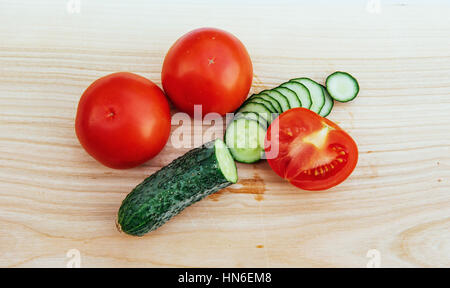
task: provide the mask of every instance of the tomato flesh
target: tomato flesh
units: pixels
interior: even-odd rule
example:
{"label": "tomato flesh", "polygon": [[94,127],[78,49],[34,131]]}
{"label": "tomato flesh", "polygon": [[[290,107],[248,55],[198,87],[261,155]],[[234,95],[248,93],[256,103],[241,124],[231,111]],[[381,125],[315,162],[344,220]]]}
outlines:
{"label": "tomato flesh", "polygon": [[280,176],[286,179],[292,184],[304,190],[324,190],[336,186],[347,178],[355,168],[358,158],[358,150],[355,141],[343,130],[333,122],[305,108],[296,108],[286,111],[274,120],[267,131],[265,148],[268,162],[272,169]]}

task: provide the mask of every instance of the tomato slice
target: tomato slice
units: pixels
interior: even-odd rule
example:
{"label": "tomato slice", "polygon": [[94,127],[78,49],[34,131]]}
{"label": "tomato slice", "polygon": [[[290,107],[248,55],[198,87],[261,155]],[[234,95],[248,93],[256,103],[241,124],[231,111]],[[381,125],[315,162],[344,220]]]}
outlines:
{"label": "tomato slice", "polygon": [[351,174],[357,164],[358,156],[358,150],[355,141],[335,123],[305,108],[294,108],[285,112],[273,121],[267,131],[265,142],[265,149],[268,162],[272,169],[280,176],[286,179],[292,184],[304,190],[325,190],[340,184]]}

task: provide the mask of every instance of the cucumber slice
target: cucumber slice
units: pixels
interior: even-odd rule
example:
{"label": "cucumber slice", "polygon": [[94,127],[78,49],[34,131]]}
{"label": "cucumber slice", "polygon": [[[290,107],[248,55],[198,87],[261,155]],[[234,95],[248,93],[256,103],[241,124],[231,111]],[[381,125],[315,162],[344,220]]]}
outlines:
{"label": "cucumber slice", "polygon": [[249,98],[248,98],[244,104],[247,103],[260,103],[266,106],[267,109],[272,113],[277,113],[277,111],[273,105],[272,106],[271,102],[266,100],[262,98],[256,98],[252,96]]}
{"label": "cucumber slice", "polygon": [[329,94],[324,86],[321,86],[325,96],[325,103],[323,107],[321,109],[319,113],[320,116],[324,117],[328,116],[332,109],[334,105],[334,101],[332,97]]}
{"label": "cucumber slice", "polygon": [[297,82],[304,85],[309,91],[310,93],[312,104],[309,109],[317,113],[321,110],[325,103],[325,98],[321,85],[312,80],[308,78],[295,78],[297,79],[292,79],[289,81]]}
{"label": "cucumber slice", "polygon": [[280,113],[288,110],[291,108],[288,99],[284,95],[277,91],[267,90],[265,90],[259,93],[260,94],[265,94],[271,97],[277,101],[280,105],[282,110]]}
{"label": "cucumber slice", "polygon": [[257,113],[253,112],[239,112],[234,116],[233,121],[238,119],[243,118],[254,121],[257,121],[263,128],[267,130],[268,126],[269,126],[267,122],[263,117],[259,117],[259,116]]}
{"label": "cucumber slice", "polygon": [[243,118],[240,118],[233,121],[227,128],[225,135],[225,141],[234,159],[239,162],[246,163],[253,163],[259,161],[264,154],[264,141],[266,130],[256,121]]}
{"label": "cucumber slice", "polygon": [[261,94],[256,94],[250,97],[253,98],[261,98],[267,101],[269,101],[276,110],[277,113],[281,113],[283,112],[281,107],[278,101],[274,99],[268,95],[263,93],[259,93]]}
{"label": "cucumber slice", "polygon": [[344,72],[337,71],[328,76],[326,80],[326,88],[331,97],[335,100],[341,102],[347,102],[353,100],[357,95],[359,91],[359,85],[356,79],[348,73]]}
{"label": "cucumber slice", "polygon": [[302,105],[302,107],[309,109],[311,107],[312,103],[310,93],[308,89],[302,84],[298,82],[291,81],[283,83],[279,86],[281,87],[285,87],[290,89],[296,93]]}
{"label": "cucumber slice", "polygon": [[255,121],[260,121],[258,120],[262,118],[260,117],[259,117],[257,113],[253,112],[238,112],[240,113],[236,113],[233,119],[234,120],[241,118],[244,118]]}
{"label": "cucumber slice", "polygon": [[254,112],[256,113],[270,124],[271,123],[273,119],[272,115],[270,111],[264,104],[252,102],[248,102],[250,103],[246,103],[236,112]]}
{"label": "cucumber slice", "polygon": [[117,226],[119,230],[131,235],[141,236],[148,232],[156,229],[162,225],[185,208],[209,195],[237,182],[238,177],[234,160],[229,150],[221,139],[217,139],[192,150],[183,155],[150,176],[138,185],[124,199],[118,212]]}
{"label": "cucumber slice", "polygon": [[302,104],[297,96],[295,92],[288,88],[284,87],[277,87],[273,89],[272,90],[272,91],[276,91],[280,93],[286,97],[287,98],[290,105],[290,108],[293,108],[302,107]]}
{"label": "cucumber slice", "polygon": [[224,177],[228,181],[232,183],[236,183],[238,179],[237,169],[235,164],[234,159],[231,154],[229,149],[221,139],[217,139],[214,143],[215,156],[218,164],[218,166]]}

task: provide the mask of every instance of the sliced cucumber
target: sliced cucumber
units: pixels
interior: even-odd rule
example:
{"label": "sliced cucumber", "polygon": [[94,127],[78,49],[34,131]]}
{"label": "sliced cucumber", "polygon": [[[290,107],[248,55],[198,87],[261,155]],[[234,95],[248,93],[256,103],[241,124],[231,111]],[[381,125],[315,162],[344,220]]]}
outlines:
{"label": "sliced cucumber", "polygon": [[238,120],[236,119],[244,118],[249,120],[256,121],[265,129],[267,130],[268,126],[269,126],[267,122],[264,118],[259,116],[257,113],[253,112],[239,112],[234,116],[233,120]]}
{"label": "sliced cucumber", "polygon": [[235,184],[238,180],[238,176],[237,169],[235,164],[234,159],[230,153],[230,151],[226,145],[221,139],[217,139],[214,143],[215,156],[218,163],[218,166],[224,177],[228,181]]}
{"label": "sliced cucumber", "polygon": [[308,78],[295,78],[297,79],[292,79],[289,81],[297,82],[302,84],[309,90],[311,98],[312,104],[309,108],[311,110],[317,113],[321,110],[325,103],[325,98],[321,85],[312,80]]}
{"label": "sliced cucumber", "polygon": [[325,117],[329,115],[334,105],[334,101],[332,97],[329,94],[324,86],[321,86],[325,97],[325,103],[323,107],[321,109],[319,113],[320,116]]}
{"label": "sliced cucumber", "polygon": [[280,87],[285,87],[290,89],[295,92],[301,103],[303,108],[307,108],[308,109],[311,107],[312,103],[310,93],[308,89],[302,84],[298,82],[290,81],[289,81],[280,85]]}
{"label": "sliced cucumber", "polygon": [[266,94],[262,93],[258,94],[256,94],[250,97],[253,98],[261,98],[267,101],[269,101],[276,110],[277,113],[281,113],[283,112],[281,107],[278,101]]}
{"label": "sliced cucumber", "polygon": [[288,88],[284,87],[277,87],[273,89],[272,90],[272,91],[276,91],[280,93],[286,97],[287,98],[290,105],[290,108],[293,108],[302,107],[302,104],[297,96],[295,92]]}
{"label": "sliced cucumber", "polygon": [[264,154],[264,140],[266,131],[258,122],[244,118],[240,118],[231,122],[231,123],[227,128],[225,135],[225,142],[229,149],[234,159],[237,161],[245,163],[253,163],[259,161]]}
{"label": "sliced cucumber", "polygon": [[277,113],[277,111],[273,105],[272,106],[271,102],[261,98],[256,98],[252,96],[253,97],[248,98],[244,104],[247,103],[260,103],[264,105],[271,113]]}
{"label": "sliced cucumber", "polygon": [[246,103],[236,112],[252,112],[256,113],[261,117],[263,117],[269,124],[273,121],[272,115],[269,109],[263,104],[259,103],[249,102],[250,103]]}
{"label": "sliced cucumber", "polygon": [[331,97],[335,100],[341,102],[347,102],[353,100],[357,95],[359,91],[359,85],[356,79],[348,73],[344,72],[337,71],[328,76],[326,80],[326,88]]}
{"label": "sliced cucumber", "polygon": [[244,118],[255,121],[260,121],[258,120],[262,118],[260,117],[259,117],[257,113],[253,112],[240,112],[236,113],[233,119],[234,120],[241,118]]}
{"label": "sliced cucumber", "polygon": [[265,94],[271,97],[276,100],[280,104],[282,111],[283,112],[288,110],[291,108],[288,99],[284,95],[277,91],[267,90],[265,90],[259,93],[260,94]]}

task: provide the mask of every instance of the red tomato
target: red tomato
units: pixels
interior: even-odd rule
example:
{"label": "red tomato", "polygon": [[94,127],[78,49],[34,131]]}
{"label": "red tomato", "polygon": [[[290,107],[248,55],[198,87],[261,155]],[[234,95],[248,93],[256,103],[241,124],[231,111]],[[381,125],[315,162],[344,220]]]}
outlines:
{"label": "red tomato", "polygon": [[241,105],[246,98],[251,86],[253,74],[252,62],[244,46],[236,37],[229,33],[218,29],[208,28],[202,28],[187,33],[175,42],[165,57],[162,72],[162,84],[166,93],[177,108],[192,115],[195,104],[202,105],[202,113],[216,112],[222,115],[235,110]]}
{"label": "red tomato", "polygon": [[[280,176],[286,179],[292,184],[304,190],[324,190],[336,186],[347,178],[355,168],[358,158],[358,151],[356,143],[346,132],[333,122],[305,108],[294,108],[283,113],[271,123],[266,135],[266,153],[269,157],[268,162],[272,169]],[[274,153],[274,157],[270,158],[270,153]],[[278,151],[278,153],[270,152],[271,151]]]}
{"label": "red tomato", "polygon": [[122,169],[138,166],[158,154],[165,145],[169,137],[171,121],[169,105],[162,90],[149,80],[135,74],[123,72],[108,75],[93,82],[82,95],[78,105],[75,128],[79,141],[87,152],[94,158],[103,164],[111,168]]}

